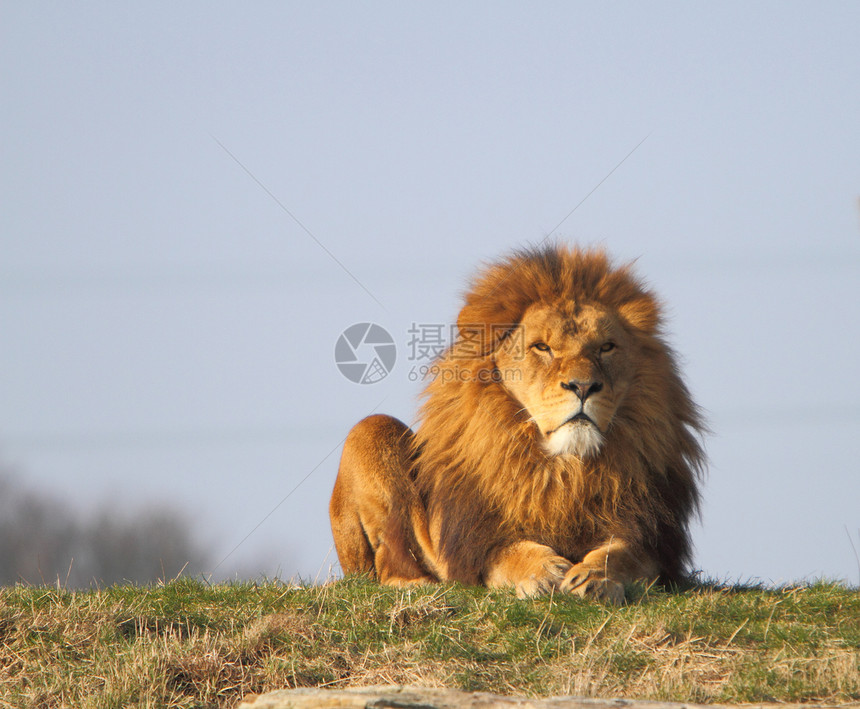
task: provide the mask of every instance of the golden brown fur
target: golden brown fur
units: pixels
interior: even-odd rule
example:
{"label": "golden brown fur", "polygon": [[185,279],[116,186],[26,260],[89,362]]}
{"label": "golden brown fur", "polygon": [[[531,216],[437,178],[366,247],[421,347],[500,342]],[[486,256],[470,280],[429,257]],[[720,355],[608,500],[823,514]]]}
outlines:
{"label": "golden brown fur", "polygon": [[518,253],[484,271],[471,287],[458,318],[458,338],[435,364],[416,433],[390,416],[372,416],[358,423],[347,438],[330,507],[335,542],[344,573],[368,573],[394,586],[448,579],[494,587],[513,587],[523,597],[559,590],[621,603],[624,583],[658,578],[669,583],[681,580],[690,557],[688,523],[698,504],[697,482],[704,458],[697,439],[702,422],[679,375],[672,352],[662,339],[658,303],[627,268],[614,268],[603,252],[552,247]]}

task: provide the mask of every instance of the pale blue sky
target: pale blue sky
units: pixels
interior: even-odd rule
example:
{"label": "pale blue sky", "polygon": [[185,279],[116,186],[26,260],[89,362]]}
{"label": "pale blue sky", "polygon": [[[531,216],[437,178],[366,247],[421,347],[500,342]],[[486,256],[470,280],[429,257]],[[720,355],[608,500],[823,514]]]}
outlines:
{"label": "pale blue sky", "polygon": [[[342,440],[351,425],[374,409],[412,420],[418,391],[407,357],[410,324],[452,322],[466,281],[478,264],[549,236],[571,243],[603,245],[621,260],[630,260],[666,301],[671,339],[714,432],[706,443],[711,461],[702,526],[695,528],[696,566],[713,577],[781,582],[824,575],[858,581],[858,564],[847,535],[860,549],[860,210],[860,6],[853,2],[679,3],[215,3],[2,3],[0,7],[0,150],[0,461],[25,479],[84,506],[107,498],[129,506],[167,499],[189,512],[223,557],[256,528],[223,567],[313,577],[334,563],[326,509]],[[367,320],[389,329],[401,355],[393,372],[379,384],[358,386],[343,378],[334,364],[334,343],[346,326]]]}

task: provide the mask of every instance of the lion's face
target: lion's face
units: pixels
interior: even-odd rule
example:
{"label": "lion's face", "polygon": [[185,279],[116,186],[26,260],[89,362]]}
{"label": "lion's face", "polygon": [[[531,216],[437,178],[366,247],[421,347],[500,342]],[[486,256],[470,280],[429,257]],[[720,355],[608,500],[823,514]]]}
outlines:
{"label": "lion's face", "polygon": [[632,340],[615,314],[599,305],[562,303],[553,305],[535,304],[527,310],[520,323],[503,342],[495,356],[502,384],[513,398],[523,406],[539,430],[545,452],[549,455],[572,455],[582,459],[596,455],[629,388],[632,376]]}

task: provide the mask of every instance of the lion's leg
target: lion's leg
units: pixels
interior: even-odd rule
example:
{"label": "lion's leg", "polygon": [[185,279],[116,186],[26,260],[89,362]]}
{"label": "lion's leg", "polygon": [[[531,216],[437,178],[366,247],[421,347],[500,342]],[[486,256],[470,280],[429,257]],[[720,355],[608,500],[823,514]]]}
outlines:
{"label": "lion's leg", "polygon": [[409,443],[413,434],[403,423],[389,416],[376,415],[364,419],[353,428],[345,442],[338,474],[330,504],[331,525],[338,555],[344,574],[368,573],[387,584],[399,586],[435,581],[427,567],[433,563],[426,548],[429,537],[426,528],[426,516],[409,475]]}
{"label": "lion's leg", "polygon": [[580,563],[573,565],[567,573],[561,586],[561,591],[574,593],[582,596],[619,604],[623,603],[625,594],[624,584],[636,581],[651,581],[657,578],[658,574],[656,562],[648,556],[637,552],[622,540],[612,540],[587,554]]}
{"label": "lion's leg", "polygon": [[344,476],[338,475],[335,484],[329,507],[331,525],[338,557],[344,573],[349,574],[363,573],[374,574],[374,554],[369,541],[363,530],[357,505],[350,504],[352,495]]}
{"label": "lion's leg", "polygon": [[490,588],[514,587],[518,597],[522,598],[543,595],[559,587],[572,565],[571,562],[557,554],[551,547],[529,541],[519,541],[496,549],[490,555],[484,573],[485,584]]}

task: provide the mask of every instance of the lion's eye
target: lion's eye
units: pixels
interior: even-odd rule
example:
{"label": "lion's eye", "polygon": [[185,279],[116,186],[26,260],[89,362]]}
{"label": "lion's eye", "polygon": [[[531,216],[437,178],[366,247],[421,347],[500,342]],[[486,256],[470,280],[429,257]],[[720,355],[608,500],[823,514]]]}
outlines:
{"label": "lion's eye", "polygon": [[543,342],[536,342],[531,345],[532,348],[542,352],[550,352],[550,346]]}
{"label": "lion's eye", "polygon": [[600,353],[606,353],[611,351],[615,349],[617,345],[613,342],[609,341],[600,346]]}

